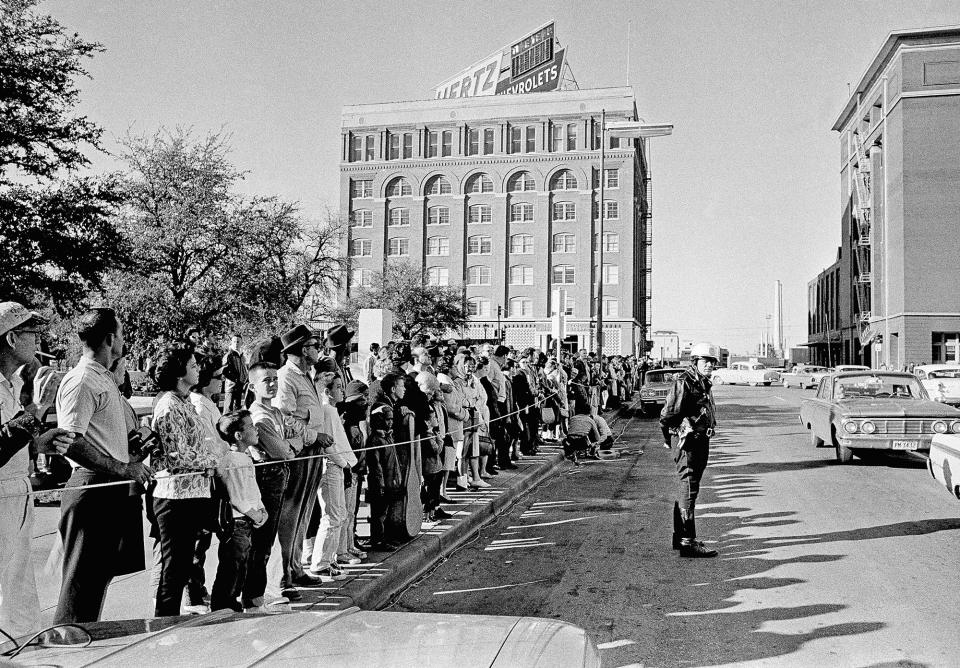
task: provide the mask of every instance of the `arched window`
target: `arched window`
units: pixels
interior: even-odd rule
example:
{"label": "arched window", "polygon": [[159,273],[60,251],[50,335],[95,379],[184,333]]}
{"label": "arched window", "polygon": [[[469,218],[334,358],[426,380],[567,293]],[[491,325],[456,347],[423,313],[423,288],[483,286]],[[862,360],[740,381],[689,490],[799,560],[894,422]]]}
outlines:
{"label": "arched window", "polygon": [[359,287],[364,288],[372,286],[373,274],[372,270],[368,269],[359,268],[354,270],[353,269],[352,280],[353,287]]}
{"label": "arched window", "polygon": [[409,182],[404,177],[397,177],[388,183],[386,190],[386,196],[389,197],[408,196],[412,195],[412,188]]}
{"label": "arched window", "polygon": [[532,191],[536,190],[534,178],[527,172],[518,172],[511,177],[508,182],[508,192],[519,192]]}
{"label": "arched window", "polygon": [[474,317],[489,317],[491,312],[491,303],[489,299],[482,297],[472,297],[467,300],[467,305],[468,315]]}
{"label": "arched window", "polygon": [[511,205],[511,222],[531,222],[534,218],[534,208],[532,203],[517,203]]}
{"label": "arched window", "polygon": [[466,186],[466,193],[489,193],[493,192],[494,188],[493,182],[490,177],[483,173],[472,175],[468,180]]}
{"label": "arched window", "polygon": [[389,222],[388,224],[390,227],[409,226],[409,209],[405,208],[396,208],[389,211]]}
{"label": "arched window", "polygon": [[575,268],[571,265],[556,265],[553,269],[553,283],[567,285],[575,283]]}
{"label": "arched window", "polygon": [[449,225],[449,208],[445,206],[438,206],[428,208],[428,225]]}
{"label": "arched window", "polygon": [[447,267],[428,267],[426,274],[427,284],[433,286],[447,286],[449,283],[449,272]]}
{"label": "arched window", "polygon": [[450,194],[452,190],[450,183],[445,177],[439,175],[430,179],[427,185],[426,192],[427,195],[441,195]]}
{"label": "arched window", "polygon": [[488,224],[492,222],[492,210],[490,205],[474,205],[469,207],[469,224]]}
{"label": "arched window", "polygon": [[492,251],[492,242],[490,236],[482,235],[475,235],[468,238],[468,246],[467,251],[469,255],[489,255]]}
{"label": "arched window", "polygon": [[572,233],[558,233],[553,236],[553,253],[576,253],[576,236]]}
{"label": "arched window", "polygon": [[533,236],[528,234],[515,234],[510,237],[510,250],[511,254],[533,254]]}
{"label": "arched window", "polygon": [[489,266],[481,265],[474,265],[467,268],[467,285],[472,286],[487,286],[491,285],[491,270]]}
{"label": "arched window", "polygon": [[350,240],[349,253],[351,257],[370,257],[372,254],[372,240],[368,238],[355,238]]}
{"label": "arched window", "polygon": [[372,210],[358,209],[351,214],[350,225],[353,228],[367,228],[372,227]]}
{"label": "arched window", "polygon": [[426,254],[429,256],[449,256],[449,238],[444,236],[432,236],[427,239],[427,245]]}
{"label": "arched window", "polygon": [[512,317],[529,317],[533,315],[533,300],[529,297],[513,297],[509,303],[509,315]]}
{"label": "arched window", "polygon": [[553,202],[553,221],[571,221],[576,219],[576,210],[575,203],[571,202]]}
{"label": "arched window", "polygon": [[399,257],[409,256],[409,238],[404,238],[393,237],[388,239],[388,256]]}
{"label": "arched window", "polygon": [[509,276],[511,285],[533,285],[533,274],[532,267],[528,265],[514,265],[510,267]]}
{"label": "arched window", "polygon": [[569,170],[561,170],[554,175],[551,180],[551,190],[574,190],[578,188],[578,181],[574,174]]}

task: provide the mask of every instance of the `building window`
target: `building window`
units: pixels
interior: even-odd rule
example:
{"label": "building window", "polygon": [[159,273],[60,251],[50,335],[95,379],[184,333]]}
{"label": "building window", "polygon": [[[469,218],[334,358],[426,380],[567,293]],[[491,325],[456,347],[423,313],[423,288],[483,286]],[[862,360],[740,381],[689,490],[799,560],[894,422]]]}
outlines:
{"label": "building window", "polygon": [[603,312],[604,316],[615,317],[619,317],[619,300],[615,298],[604,297],[603,302]]}
{"label": "building window", "polygon": [[350,140],[350,162],[358,162],[362,160],[362,137],[354,135]]}
{"label": "building window", "polygon": [[602,270],[602,278],[603,284],[610,285],[614,285],[619,284],[619,265],[609,264],[604,264]]}
{"label": "building window", "polygon": [[528,234],[515,234],[510,237],[510,254],[533,254],[533,236]]}
{"label": "building window", "polygon": [[449,208],[444,206],[438,206],[436,207],[432,207],[428,209],[428,225],[449,225]]}
{"label": "building window", "polygon": [[519,203],[511,205],[511,222],[531,222],[534,218],[534,213],[533,204],[529,203]]}
{"label": "building window", "polygon": [[564,142],[563,132],[564,126],[561,124],[551,124],[550,128],[551,138],[551,152],[559,152],[563,150]]}
{"label": "building window", "polygon": [[452,190],[450,183],[444,176],[435,176],[429,181],[426,194],[429,195],[443,195],[450,194]]}
{"label": "building window", "polygon": [[373,182],[371,179],[363,179],[359,180],[351,180],[351,198],[365,198],[373,196],[373,190],[372,186]]}
{"label": "building window", "polygon": [[488,193],[493,192],[493,182],[487,174],[479,173],[470,177],[467,182],[466,193]]}
{"label": "building window", "polygon": [[630,148],[630,143],[631,139],[627,137],[617,137],[611,136],[609,139],[609,148],[612,149]]}
{"label": "building window", "polygon": [[[574,310],[575,300],[572,295],[566,293],[565,298],[565,303],[563,309],[563,314],[567,316],[574,316]],[[557,307],[554,307],[554,313],[556,312],[555,309]]]}
{"label": "building window", "polygon": [[449,256],[449,238],[442,236],[435,236],[427,238],[427,256]]}
{"label": "building window", "polygon": [[576,190],[578,187],[578,182],[574,174],[569,170],[561,170],[555,174],[551,180],[551,190]]}
{"label": "building window", "polygon": [[389,136],[389,141],[388,160],[394,160],[399,159],[400,155],[400,135],[391,133]]}
{"label": "building window", "polygon": [[510,285],[533,285],[533,271],[531,266],[527,265],[514,265],[510,267],[509,274],[509,279]]}
{"label": "building window", "polygon": [[447,157],[452,155],[452,131],[443,131],[441,139],[442,139],[442,156]]}
{"label": "building window", "polygon": [[395,209],[391,209],[389,213],[389,221],[388,225],[391,227],[409,226],[409,209],[403,208],[397,208]]}
{"label": "building window", "polygon": [[554,202],[552,212],[553,210],[553,221],[568,221],[575,220],[576,216],[575,209],[575,204],[572,202]]}
{"label": "building window", "polygon": [[511,177],[508,183],[508,192],[514,192],[535,191],[535,182],[533,177],[527,172],[519,172]]}
{"label": "building window", "polygon": [[567,285],[575,283],[575,268],[571,265],[558,265],[553,268],[553,283]]}
{"label": "building window", "polygon": [[361,209],[355,211],[351,214],[350,225],[351,228],[367,228],[372,227],[372,211],[370,210]]}
{"label": "building window", "polygon": [[409,182],[404,177],[397,177],[389,183],[386,189],[386,196],[389,197],[408,196],[412,195],[412,188]]}
{"label": "building window", "polygon": [[445,267],[428,267],[426,274],[427,285],[434,286],[445,286],[449,285],[449,270]]}
{"label": "building window", "polygon": [[409,238],[400,238],[394,237],[388,239],[388,255],[394,257],[402,257],[409,256]]}
{"label": "building window", "polygon": [[427,157],[429,158],[438,157],[439,133],[437,132],[428,132],[428,136]]}
{"label": "building window", "polygon": [[509,316],[514,317],[529,317],[533,315],[533,300],[528,297],[513,297],[509,303]]}
{"label": "building window", "polygon": [[955,362],[960,362],[960,333],[956,332],[932,332],[932,363],[937,363],[941,364]]}
{"label": "building window", "polygon": [[491,270],[489,266],[479,265],[475,265],[467,268],[467,284],[470,286],[491,286]]}
{"label": "building window", "polygon": [[489,317],[491,312],[491,303],[489,299],[481,297],[472,297],[467,300],[467,311],[469,316],[474,317]]}
{"label": "building window", "polygon": [[574,234],[570,233],[560,233],[553,236],[553,253],[576,253],[576,238]]}
{"label": "building window", "polygon": [[520,153],[522,149],[523,129],[519,127],[511,127],[510,134],[510,153],[515,154]]}
{"label": "building window", "polygon": [[576,151],[577,135],[577,125],[573,123],[567,125],[566,146],[567,151]]}
{"label": "building window", "polygon": [[352,276],[352,286],[357,287],[366,288],[372,286],[373,272],[368,269],[358,268],[353,271]]}
{"label": "building window", "polygon": [[480,235],[476,235],[468,237],[468,254],[473,255],[489,255],[492,251],[492,242],[490,236]]}
{"label": "building window", "polygon": [[494,129],[488,128],[484,130],[484,142],[483,153],[486,155],[493,154],[494,150]]}
{"label": "building window", "polygon": [[604,211],[605,220],[619,220],[619,202],[614,200],[605,200],[604,203],[605,213]]}
{"label": "building window", "polygon": [[413,133],[405,133],[403,136],[403,159],[409,159],[413,157]]}
{"label": "building window", "polygon": [[358,238],[350,240],[350,257],[370,257],[372,254],[372,240],[364,238]]}
{"label": "building window", "polygon": [[619,188],[619,168],[609,168],[605,170],[605,187],[608,188],[615,189]]}
{"label": "building window", "polygon": [[[608,232],[604,232],[603,237],[603,248],[604,252],[619,252],[619,235],[616,233]],[[593,252],[599,251],[599,234],[594,234]]]}
{"label": "building window", "polygon": [[526,133],[525,152],[530,153],[536,152],[536,130],[535,126],[528,126],[526,129]]}
{"label": "building window", "polygon": [[476,155],[479,153],[480,135],[480,130],[477,128],[472,128],[468,130],[467,147],[467,155]]}
{"label": "building window", "polygon": [[490,205],[474,205],[469,208],[469,223],[474,224],[488,224],[492,222],[492,210]]}
{"label": "building window", "polygon": [[372,134],[365,137],[365,161],[371,161],[375,159],[375,138]]}

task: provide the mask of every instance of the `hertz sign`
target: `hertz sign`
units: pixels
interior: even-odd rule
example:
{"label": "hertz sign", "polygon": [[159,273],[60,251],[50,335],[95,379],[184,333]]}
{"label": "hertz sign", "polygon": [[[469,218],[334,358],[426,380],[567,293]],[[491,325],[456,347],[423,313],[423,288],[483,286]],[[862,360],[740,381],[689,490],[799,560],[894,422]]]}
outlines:
{"label": "hertz sign", "polygon": [[564,49],[556,49],[555,24],[550,22],[513,44],[494,53],[435,87],[435,97],[439,99],[551,91],[558,89],[562,76]]}

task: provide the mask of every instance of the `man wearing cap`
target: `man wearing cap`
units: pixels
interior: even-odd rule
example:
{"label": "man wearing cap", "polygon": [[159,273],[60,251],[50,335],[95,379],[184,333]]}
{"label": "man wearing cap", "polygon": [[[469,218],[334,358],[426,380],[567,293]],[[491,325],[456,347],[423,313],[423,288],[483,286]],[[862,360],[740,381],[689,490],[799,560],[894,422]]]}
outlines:
{"label": "man wearing cap", "polygon": [[679,436],[673,452],[679,480],[678,497],[674,510],[673,549],[678,550],[681,557],[714,557],[718,554],[716,550],[706,548],[702,542],[696,540],[695,507],[701,479],[707,465],[709,454],[709,442],[716,426],[716,411],[710,378],[719,360],[719,349],[711,344],[697,343],[691,349],[692,365],[677,376],[669,392],[661,413],[660,422],[667,440],[672,430]]}
{"label": "man wearing cap", "polygon": [[333,327],[327,331],[325,339],[325,345],[328,356],[333,358],[337,364],[338,369],[337,372],[341,379],[344,389],[353,378],[349,368],[349,344],[356,332],[341,324]]}
{"label": "man wearing cap", "polygon": [[278,391],[272,403],[285,414],[291,416],[304,425],[303,446],[299,453],[300,458],[289,461],[290,473],[284,496],[278,533],[281,549],[283,568],[281,583],[282,594],[292,601],[302,598],[295,586],[311,586],[319,583],[319,579],[305,572],[302,563],[302,547],[310,522],[323,470],[323,460],[316,456],[333,443],[332,435],[320,432],[323,410],[319,394],[314,381],[315,371],[314,366],[319,360],[320,338],[304,325],[298,325],[282,335],[283,352],[287,354],[287,362],[278,370]]}
{"label": "man wearing cap", "polygon": [[[51,412],[60,376],[47,367],[42,367],[33,380],[34,386],[33,402],[25,408],[20,403],[21,390],[24,380],[17,371],[32,361],[37,351],[38,329],[44,322],[39,315],[16,302],[2,302],[0,306],[0,628],[14,638],[22,638],[40,630],[40,610],[30,552],[33,524],[33,504],[28,477],[29,459],[28,445],[33,442],[41,453],[57,454],[57,446],[64,449],[73,441],[66,432],[60,429],[46,430],[45,425],[46,417]],[[5,638],[0,637],[0,649],[5,649]]]}

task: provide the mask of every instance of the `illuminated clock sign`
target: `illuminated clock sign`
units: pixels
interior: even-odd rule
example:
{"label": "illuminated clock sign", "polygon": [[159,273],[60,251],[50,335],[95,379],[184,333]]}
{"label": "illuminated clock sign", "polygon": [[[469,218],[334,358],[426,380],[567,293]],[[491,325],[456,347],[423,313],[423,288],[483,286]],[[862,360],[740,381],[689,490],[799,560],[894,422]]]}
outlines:
{"label": "illuminated clock sign", "polygon": [[511,46],[511,77],[515,79],[532,70],[552,60],[554,55],[554,36],[555,28],[554,23],[550,23],[518,42]]}

